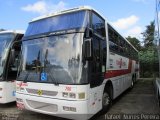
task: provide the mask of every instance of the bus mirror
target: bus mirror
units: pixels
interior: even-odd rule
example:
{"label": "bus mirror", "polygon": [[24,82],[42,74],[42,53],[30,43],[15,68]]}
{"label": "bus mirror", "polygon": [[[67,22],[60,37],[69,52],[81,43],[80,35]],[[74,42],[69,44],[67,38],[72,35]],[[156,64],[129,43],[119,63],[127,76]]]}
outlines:
{"label": "bus mirror", "polygon": [[13,49],[11,49],[10,60],[11,63],[14,63],[15,55],[15,50]]}
{"label": "bus mirror", "polygon": [[93,32],[90,28],[86,28],[86,36],[84,37],[89,38],[91,38],[93,36]]}
{"label": "bus mirror", "polygon": [[91,41],[93,40],[89,39],[85,39],[84,43],[85,55],[85,59],[88,60],[92,57],[91,45]]}

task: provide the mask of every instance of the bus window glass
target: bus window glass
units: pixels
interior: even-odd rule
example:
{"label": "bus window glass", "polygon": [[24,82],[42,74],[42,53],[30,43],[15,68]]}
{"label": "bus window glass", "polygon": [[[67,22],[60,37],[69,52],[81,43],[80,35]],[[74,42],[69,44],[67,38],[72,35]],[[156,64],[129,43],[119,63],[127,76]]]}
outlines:
{"label": "bus window glass", "polygon": [[92,17],[92,25],[94,32],[95,32],[103,37],[105,37],[105,21],[101,18],[95,14],[93,12]]}
{"label": "bus window glass", "polygon": [[1,45],[0,50],[0,76],[2,74],[4,66],[4,64],[3,64],[6,60],[6,53],[7,55],[6,51],[9,45],[10,41],[12,41],[14,39],[14,35],[9,33],[10,34],[0,34],[0,47]]}
{"label": "bus window glass", "polygon": [[[19,74],[18,80],[26,79],[24,80],[28,81],[53,83],[70,84],[82,84],[81,78],[82,70],[82,62],[81,64],[82,58],[82,42],[81,38],[82,38],[80,33],[75,33],[77,34],[69,34],[57,36],[43,37],[45,38],[39,38],[23,42],[22,59],[23,57],[23,65],[20,71],[20,76]],[[47,81],[41,81],[40,79],[40,75],[43,71],[44,72],[46,73],[48,77]],[[83,80],[83,84],[84,83],[88,82]],[[25,79],[26,77],[24,76],[29,76]]]}
{"label": "bus window glass", "polygon": [[118,52],[118,48],[119,50],[118,45],[118,35],[109,27],[108,31],[109,35],[109,46],[111,50],[116,51]]}
{"label": "bus window glass", "polygon": [[37,35],[40,34],[50,32],[64,30],[80,28],[85,27],[88,25],[88,16],[89,16],[87,11],[79,11],[77,12],[69,13],[57,16],[51,17],[44,19],[43,19],[33,22],[30,23],[28,28],[25,34],[25,36]]}

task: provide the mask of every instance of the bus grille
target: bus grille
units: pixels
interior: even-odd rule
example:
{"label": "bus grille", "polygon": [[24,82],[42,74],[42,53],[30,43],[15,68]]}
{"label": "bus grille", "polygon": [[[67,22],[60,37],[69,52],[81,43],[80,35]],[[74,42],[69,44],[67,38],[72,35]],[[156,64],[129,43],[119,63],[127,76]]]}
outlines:
{"label": "bus grille", "polygon": [[[41,90],[41,95],[51,96],[55,96],[59,93],[58,92],[54,91],[51,91]],[[27,88],[26,91],[29,93],[38,95],[36,94],[38,94],[38,90],[36,89],[31,89]]]}
{"label": "bus grille", "polygon": [[58,106],[56,104],[52,104],[41,102],[30,100],[26,100],[27,103],[31,108],[43,111],[48,112],[57,112],[58,110]]}

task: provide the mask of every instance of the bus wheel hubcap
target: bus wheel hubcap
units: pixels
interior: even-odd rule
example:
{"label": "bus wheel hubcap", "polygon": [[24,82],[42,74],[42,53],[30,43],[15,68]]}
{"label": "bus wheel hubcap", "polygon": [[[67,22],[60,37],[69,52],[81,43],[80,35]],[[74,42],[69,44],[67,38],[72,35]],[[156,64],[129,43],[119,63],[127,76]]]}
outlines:
{"label": "bus wheel hubcap", "polygon": [[103,106],[108,106],[110,102],[110,98],[108,94],[109,93],[104,93],[103,98]]}
{"label": "bus wheel hubcap", "polygon": [[132,80],[132,86],[133,88],[133,84],[134,84]]}

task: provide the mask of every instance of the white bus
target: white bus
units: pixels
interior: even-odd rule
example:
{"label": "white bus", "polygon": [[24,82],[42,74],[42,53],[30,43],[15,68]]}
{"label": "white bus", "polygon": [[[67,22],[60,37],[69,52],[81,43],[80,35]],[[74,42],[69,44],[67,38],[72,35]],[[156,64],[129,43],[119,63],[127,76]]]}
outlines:
{"label": "white bus", "polygon": [[76,8],[54,13],[34,19],[30,23],[22,41],[22,53],[20,66],[16,84],[16,98],[18,108],[61,117],[73,119],[84,119],[83,117],[89,118],[101,110],[105,111],[109,108],[113,100],[128,88],[133,86],[134,82],[138,77],[138,52],[128,41],[115,31],[107,21],[96,11],[89,7],[80,7]]}
{"label": "white bus", "polygon": [[16,88],[16,84],[15,82],[17,74],[18,66],[18,54],[19,56],[21,46],[19,42],[18,43],[13,45],[14,42],[20,41],[23,36],[23,33],[20,31],[1,31],[0,34],[0,104],[2,104],[12,102],[16,100],[15,93]]}

